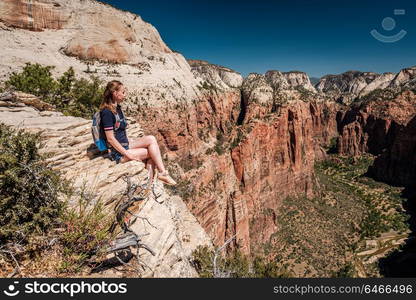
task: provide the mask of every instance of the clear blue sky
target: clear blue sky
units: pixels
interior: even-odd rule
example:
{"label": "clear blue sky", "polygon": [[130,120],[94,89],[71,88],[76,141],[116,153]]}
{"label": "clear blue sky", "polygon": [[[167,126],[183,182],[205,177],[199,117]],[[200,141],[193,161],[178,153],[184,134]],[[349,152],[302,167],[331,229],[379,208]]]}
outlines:
{"label": "clear blue sky", "polygon": [[[365,0],[356,1],[330,0],[198,0],[193,1],[181,0],[159,0],[143,1],[105,0],[102,1],[121,9],[130,11],[137,14],[156,27],[165,43],[173,50],[180,52],[187,58],[204,60],[231,68],[245,76],[251,72],[263,73],[271,69],[280,71],[298,70],[306,72],[313,77],[340,73],[350,70],[356,70],[380,72],[397,72],[402,68],[416,65],[416,0],[385,1]],[[407,35],[396,43],[382,43],[372,37],[369,32],[376,28],[381,35],[392,36],[403,30],[407,31]],[[394,15],[394,9],[405,9],[405,15]],[[382,22],[387,16],[392,19],[385,21],[383,29]],[[393,18],[396,23],[394,29],[391,22]]]}

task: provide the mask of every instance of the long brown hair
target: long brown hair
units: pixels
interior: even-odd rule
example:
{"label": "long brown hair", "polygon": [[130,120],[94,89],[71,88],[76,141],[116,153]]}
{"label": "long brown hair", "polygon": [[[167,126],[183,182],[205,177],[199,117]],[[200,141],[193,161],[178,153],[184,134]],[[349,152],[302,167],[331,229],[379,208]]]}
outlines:
{"label": "long brown hair", "polygon": [[114,91],[118,91],[123,84],[119,81],[118,80],[109,81],[104,92],[103,100],[99,107],[101,111],[102,110],[106,108],[110,110],[115,114],[117,113],[116,110],[117,102],[113,100],[113,93]]}

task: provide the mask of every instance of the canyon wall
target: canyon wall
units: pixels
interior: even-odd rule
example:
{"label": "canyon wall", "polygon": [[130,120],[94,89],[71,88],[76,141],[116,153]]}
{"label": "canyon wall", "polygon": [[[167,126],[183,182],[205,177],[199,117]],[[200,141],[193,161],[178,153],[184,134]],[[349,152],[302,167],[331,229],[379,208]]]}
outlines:
{"label": "canyon wall", "polygon": [[[355,155],[368,152],[385,157],[384,150],[403,153],[401,142],[410,138],[411,127],[406,129],[415,112],[413,91],[396,92],[405,87],[411,90],[415,85],[415,68],[407,68],[397,74],[350,71],[342,74],[324,76],[314,88],[305,72],[271,70],[263,74],[251,73],[245,78],[231,69],[199,60],[187,60],[179,53],[172,50],[164,43],[156,29],[137,15],[92,0],[18,1],[7,1],[0,2],[0,38],[2,42],[0,69],[0,79],[4,81],[13,71],[19,71],[26,62],[54,65],[53,75],[60,75],[70,67],[81,77],[97,76],[105,81],[117,79],[123,82],[129,90],[129,99],[122,104],[125,111],[139,123],[146,134],[151,134],[157,137],[167,165],[179,184],[172,192],[180,195],[189,209],[216,245],[220,245],[231,236],[236,235],[235,245],[247,253],[253,252],[275,232],[279,206],[285,197],[302,194],[312,198],[314,189],[314,162],[325,157],[327,145],[337,136],[340,154]],[[129,139],[137,138],[134,132],[129,132]],[[381,101],[367,101],[379,96]]]}
{"label": "canyon wall", "polygon": [[375,178],[375,179],[396,185],[410,187],[414,192],[416,181],[416,117],[413,116],[411,120],[404,126],[402,126],[393,139],[391,143],[375,160],[374,165],[369,168],[369,174]]}
{"label": "canyon wall", "polygon": [[338,141],[338,149],[341,154],[348,155],[359,155],[365,152],[368,152],[374,155],[379,155],[387,148],[391,147],[394,140],[399,133],[413,117],[416,112],[415,93],[409,90],[401,92],[393,93],[385,89],[380,95],[352,106],[352,108],[344,113],[339,115],[339,127],[340,137]]}
{"label": "canyon wall", "polygon": [[171,169],[182,181],[178,191],[196,217],[218,246],[231,236],[236,235],[236,244],[243,252],[250,253],[253,247],[263,244],[276,229],[275,218],[282,200],[288,196],[302,194],[312,197],[314,188],[314,161],[325,156],[324,146],[337,134],[336,113],[338,105],[333,101],[329,101],[313,91],[306,74],[297,71],[292,74],[273,71],[268,72],[264,75],[251,74],[243,81],[233,70],[199,61],[191,61],[190,64],[196,77],[200,77],[203,83],[200,87],[203,96],[190,105],[179,105],[174,108],[164,108],[150,111],[147,107],[139,108],[138,120],[142,120],[146,131],[158,136],[166,157],[176,167]]}
{"label": "canyon wall", "polygon": [[[367,152],[377,156],[374,163],[368,170],[368,174],[378,180],[397,185],[410,187],[414,185],[415,165],[415,144],[414,133],[416,109],[416,67],[410,67],[402,70],[393,76],[389,73],[374,76],[374,80],[361,87],[361,96],[356,98],[354,102],[343,112],[338,113],[338,129],[339,133],[338,150],[341,154],[357,156]],[[378,80],[378,87],[370,92],[363,95],[362,92],[375,86]],[[385,79],[380,81],[380,75]]]}
{"label": "canyon wall", "polygon": [[[19,0],[1,2],[0,7],[0,37],[4,44],[0,66],[0,76],[4,79],[22,68],[26,62],[54,65],[53,74],[58,76],[72,66],[78,76],[87,77],[94,75],[105,81],[117,79],[123,82],[129,90],[129,98],[123,105],[125,111],[139,122],[146,133],[157,137],[167,164],[181,184],[173,193],[179,193],[210,237],[219,245],[232,235],[237,234],[236,245],[248,253],[253,245],[264,242],[274,230],[273,218],[264,212],[270,209],[278,210],[280,201],[286,196],[301,193],[311,196],[314,184],[313,167],[315,158],[322,158],[326,152],[321,148],[336,134],[335,104],[317,94],[306,73],[269,71],[264,74],[252,74],[246,79],[232,69],[198,60],[186,60],[181,54],[171,50],[163,41],[155,28],[137,15],[119,10],[96,1],[43,0],[30,2]],[[256,233],[264,220],[265,231],[260,235]],[[138,138],[130,132],[129,139]]]}

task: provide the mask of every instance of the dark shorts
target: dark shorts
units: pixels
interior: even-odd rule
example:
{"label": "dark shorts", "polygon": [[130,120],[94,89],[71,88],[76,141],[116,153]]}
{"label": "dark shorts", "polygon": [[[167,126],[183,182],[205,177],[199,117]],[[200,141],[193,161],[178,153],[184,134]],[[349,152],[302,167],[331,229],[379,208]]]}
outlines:
{"label": "dark shorts", "polygon": [[[111,152],[110,154],[110,158],[112,161],[116,161],[117,165],[120,161],[120,159],[124,156],[115,149],[114,148],[110,148]],[[129,146],[127,145],[122,145],[126,150],[129,149]]]}

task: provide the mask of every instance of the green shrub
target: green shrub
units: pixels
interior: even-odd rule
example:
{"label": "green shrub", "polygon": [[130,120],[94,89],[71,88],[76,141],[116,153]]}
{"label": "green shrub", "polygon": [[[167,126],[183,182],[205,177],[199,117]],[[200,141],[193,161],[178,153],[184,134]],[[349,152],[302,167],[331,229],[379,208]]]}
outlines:
{"label": "green shrub", "polygon": [[277,278],[290,277],[290,276],[287,271],[283,271],[276,261],[271,261],[269,262],[262,258],[258,256],[254,259],[253,263],[254,277],[263,278]]}
{"label": "green shrub", "polygon": [[205,246],[197,246],[199,247],[193,251],[192,256],[192,263],[201,278],[212,278],[213,276],[213,270],[212,261],[214,256],[214,252],[207,247]]}
{"label": "green shrub", "polygon": [[186,202],[192,199],[192,198],[195,194],[195,186],[190,182],[192,181],[184,179],[186,180],[179,180],[178,184],[173,188],[173,187],[168,186],[167,188],[173,191],[176,191],[179,196]]}
{"label": "green shrub", "polygon": [[59,241],[63,248],[62,255],[62,259],[59,272],[78,272],[88,262],[91,257],[95,256],[95,260],[101,260],[105,255],[108,244],[115,234],[110,233],[109,229],[115,219],[105,209],[102,199],[97,200],[91,197],[91,193],[86,193],[84,188],[78,196],[77,194],[78,203],[77,207],[70,207],[66,206],[60,218],[61,225],[65,229],[59,237]]}
{"label": "green shrub", "polygon": [[217,87],[213,84],[207,81],[202,82],[200,85],[197,86],[199,90],[204,90],[202,89],[208,90],[212,90],[216,92],[217,91]]}
{"label": "green shrub", "polygon": [[379,88],[372,91],[366,95],[360,98],[357,98],[353,104],[353,107],[362,108],[366,106],[368,104],[372,102],[382,101],[387,100],[391,100],[397,97],[404,89],[402,88],[389,88],[381,89]]}
{"label": "green shrub", "polygon": [[237,128],[237,135],[231,143],[230,146],[230,150],[231,150],[238,146],[245,137],[245,134],[241,128]]}
{"label": "green shrub", "polygon": [[302,86],[300,85],[299,85],[295,87],[295,91],[296,89],[300,94],[300,98],[302,101],[306,101],[312,97],[313,95],[314,97],[314,93],[308,90]]}
{"label": "green shrub", "polygon": [[348,262],[341,268],[336,272],[335,271],[332,275],[332,277],[341,278],[352,278],[356,276],[356,272],[354,267],[351,262]]}
{"label": "green shrub", "polygon": [[[289,275],[281,269],[277,261],[272,260],[270,261],[265,258],[258,256],[252,259],[248,256],[242,254],[240,250],[236,250],[226,257],[219,255],[216,262],[218,271],[219,270],[224,274],[228,274],[229,277],[236,278],[273,278],[286,277]],[[214,277],[214,267],[213,265],[214,251],[205,246],[199,246],[193,253],[193,258],[192,262],[200,277],[205,278],[210,278]]]}
{"label": "green shrub", "polygon": [[223,134],[219,131],[218,130],[216,136],[217,140],[216,143],[214,147],[214,150],[218,153],[216,154],[221,155],[225,153],[225,143],[226,139]]}
{"label": "green shrub", "polygon": [[71,90],[72,98],[67,106],[62,107],[62,111],[67,115],[69,115],[87,118],[92,118],[93,113],[98,110],[102,99],[104,90],[102,86],[102,82],[99,78],[95,76],[91,76],[90,80],[82,79],[75,80]]}
{"label": "green shrub", "polygon": [[54,97],[54,103],[58,108],[61,104],[63,106],[68,104],[71,100],[73,98],[73,94],[72,94],[74,82],[76,81],[75,74],[75,73],[72,67],[71,67],[58,79]]}
{"label": "green shrub", "polygon": [[330,140],[330,142],[328,146],[327,147],[327,153],[329,154],[333,154],[338,152],[337,141],[338,143],[338,138],[336,137],[332,137]]}
{"label": "green shrub", "polygon": [[[116,233],[110,233],[109,229],[114,220],[112,214],[108,214],[100,200],[96,201],[91,192],[86,192],[85,187],[77,196],[69,181],[60,178],[59,172],[50,169],[45,162],[45,156],[39,154],[38,149],[41,145],[40,134],[32,134],[0,123],[0,245],[6,245],[6,250],[13,254],[13,258],[5,252],[0,252],[0,261],[15,268],[17,260],[21,266],[23,260],[30,270],[30,264],[36,265],[32,258],[54,254],[54,260],[50,265],[55,265],[59,273],[75,273],[80,271],[93,257],[95,261],[101,261],[104,257],[108,243]],[[78,199],[76,208],[68,204],[70,200]],[[9,243],[11,249],[18,244],[20,249],[18,253],[13,250],[9,250]],[[50,240],[56,240],[58,243],[48,244]],[[44,272],[51,272],[46,265]],[[5,271],[1,269],[0,274]]]}
{"label": "green shrub", "polygon": [[0,243],[11,242],[25,242],[30,235],[39,234],[43,234],[54,225],[55,220],[60,214],[62,210],[62,205],[58,198],[60,192],[66,191],[64,182],[60,178],[58,173],[47,167],[42,156],[38,152],[38,145],[40,142],[39,134],[33,134],[25,132],[22,130],[16,130],[4,124],[0,124],[0,187],[1,191],[0,198]]}
{"label": "green shrub", "polygon": [[225,148],[224,150],[223,144],[222,144],[218,141],[217,141],[214,147],[214,150],[218,153],[216,154],[221,155],[225,153]]}
{"label": "green shrub", "polygon": [[89,80],[83,78],[77,79],[74,71],[71,66],[62,76],[55,80],[52,76],[51,70],[55,67],[51,66],[44,66],[37,64],[27,63],[23,70],[19,73],[14,72],[6,82],[5,84],[7,88],[13,88],[20,91],[36,95],[40,97],[45,101],[54,105],[56,109],[68,115],[87,118],[91,118],[94,112],[97,111],[102,99],[104,89],[102,85],[102,81],[96,76],[91,76]]}
{"label": "green shrub", "polygon": [[40,64],[36,64],[26,63],[26,65],[20,73],[13,72],[9,79],[5,83],[8,88],[12,87],[20,91],[36,95],[43,98],[47,98],[53,93],[56,88],[56,81],[53,79],[51,71],[54,67],[52,66],[41,66]]}

